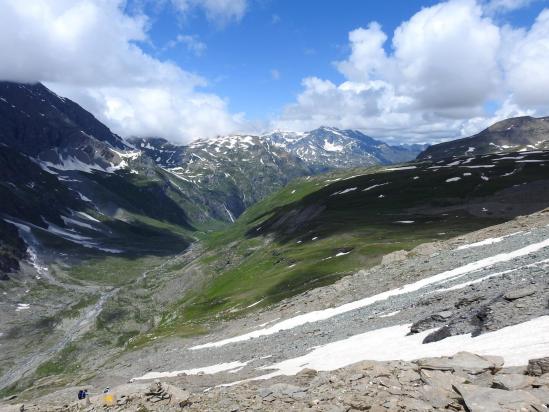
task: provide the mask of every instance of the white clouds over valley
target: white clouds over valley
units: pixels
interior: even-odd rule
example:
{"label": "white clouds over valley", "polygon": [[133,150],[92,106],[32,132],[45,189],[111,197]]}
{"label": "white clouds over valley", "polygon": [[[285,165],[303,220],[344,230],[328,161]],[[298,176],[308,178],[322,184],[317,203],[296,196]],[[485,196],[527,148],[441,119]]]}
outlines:
{"label": "white clouds over valley", "polygon": [[[521,6],[510,1],[492,2],[484,7],[473,0],[451,0],[422,10],[400,25],[390,38],[376,22],[349,32],[350,54],[346,60],[334,63],[346,80],[338,84],[312,76],[303,80],[303,89],[295,102],[287,106],[281,116],[275,123],[280,128],[303,130],[324,124],[345,128],[359,128],[374,136],[405,138],[410,141],[421,141],[474,133],[497,120],[512,116],[536,113],[548,109],[549,73],[545,68],[549,67],[549,10],[543,11],[529,29],[520,29],[497,25],[485,7],[515,8]],[[489,102],[496,106],[495,113],[487,113],[485,107]],[[391,42],[390,53],[384,48],[387,40]]]}
{"label": "white clouds over valley", "polygon": [[[27,82],[41,81],[58,93],[77,101],[121,135],[144,135],[163,136],[173,140],[184,141],[197,137],[210,136],[238,129],[242,116],[229,113],[226,101],[215,94],[200,92],[200,87],[206,86],[206,80],[168,61],[161,61],[143,52],[135,43],[148,40],[148,21],[145,15],[129,16],[122,11],[124,1],[100,0],[29,0],[1,0],[0,5],[0,53],[4,56],[0,61],[0,79]],[[220,17],[225,8],[231,19],[234,14],[225,1],[205,1],[206,10],[213,18]],[[205,45],[190,44],[187,38],[185,44],[195,53],[203,50]]]}
{"label": "white clouds over valley", "polygon": [[[519,28],[503,24],[498,17],[537,0],[450,0],[420,10],[390,34],[377,22],[364,21],[364,26],[352,30],[348,37],[349,52],[346,59],[333,63],[343,79],[339,81],[316,76],[312,68],[295,100],[282,107],[275,118],[247,120],[244,114],[230,112],[227,98],[206,90],[208,79],[169,60],[163,60],[145,52],[141,46],[153,43],[150,32],[155,20],[145,14],[146,7],[137,7],[129,14],[125,0],[0,0],[0,80],[31,82],[41,81],[58,93],[79,102],[120,135],[160,136],[180,142],[234,132],[246,132],[264,126],[293,130],[309,130],[321,125],[359,129],[375,137],[413,142],[421,142],[472,134],[500,119],[524,114],[543,115],[549,111],[549,8],[542,11],[531,27]],[[160,7],[171,6],[171,11],[184,20],[189,13],[201,12],[216,30],[242,20],[252,4],[246,0],[160,0],[154,3]],[[179,45],[179,53],[202,60],[211,50],[201,36],[185,33],[172,39],[164,49],[174,49]],[[270,77],[281,84],[292,75],[281,65],[270,70]],[[242,72],[232,78],[243,90],[249,85],[246,64],[254,65],[243,61]],[[150,0],[136,0],[137,5],[152,4]],[[224,62],[219,61],[221,76]],[[262,102],[249,102],[251,107]]]}

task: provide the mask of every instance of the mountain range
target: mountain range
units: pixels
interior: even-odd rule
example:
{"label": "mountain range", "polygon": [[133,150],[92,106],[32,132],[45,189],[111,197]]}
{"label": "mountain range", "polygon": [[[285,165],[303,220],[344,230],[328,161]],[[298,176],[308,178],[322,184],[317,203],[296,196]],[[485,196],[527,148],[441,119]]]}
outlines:
{"label": "mountain range", "polygon": [[[549,205],[549,181],[546,169],[549,158],[549,119],[524,117],[502,121],[472,137],[435,145],[392,146],[355,131],[324,127],[307,132],[274,132],[261,135],[230,135],[179,145],[158,137],[120,138],[79,105],[50,91],[44,86],[1,82],[0,91],[0,288],[5,297],[0,315],[2,349],[0,387],[3,396],[39,388],[63,387],[94,379],[102,383],[108,379],[129,380],[129,373],[162,354],[174,352],[170,342],[203,335],[217,328],[221,319],[237,319],[275,304],[292,311],[291,299],[307,300],[312,289],[335,284],[333,291],[345,290],[345,277],[376,266],[395,253],[400,256],[427,242],[447,242],[452,238],[540,210]],[[360,284],[375,287],[381,281],[399,288],[412,273],[421,272],[418,265],[389,279],[362,280]],[[438,256],[436,248],[420,258],[425,262]],[[445,263],[450,267],[453,252],[449,249]],[[438,311],[449,311],[434,297]],[[321,332],[311,331],[311,336],[322,338]]]}

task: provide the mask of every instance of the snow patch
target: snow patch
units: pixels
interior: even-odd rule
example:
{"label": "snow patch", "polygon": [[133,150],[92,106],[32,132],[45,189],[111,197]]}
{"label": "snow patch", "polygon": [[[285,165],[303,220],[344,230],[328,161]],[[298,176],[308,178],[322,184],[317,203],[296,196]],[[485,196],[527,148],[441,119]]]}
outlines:
{"label": "snow patch", "polygon": [[549,351],[549,316],[543,316],[532,320],[474,337],[470,334],[453,336],[440,341],[427,344],[422,343],[426,336],[436,329],[429,330],[408,336],[411,324],[399,325],[375,330],[360,334],[322,346],[303,356],[262,367],[261,369],[276,371],[253,379],[267,379],[282,375],[293,375],[305,368],[309,368],[321,371],[331,371],[364,360],[386,361],[395,360],[409,361],[429,357],[451,356],[460,351],[466,351],[481,355],[497,355],[505,358],[505,367],[526,365],[529,359],[546,356]]}
{"label": "snow patch", "polygon": [[357,190],[357,187],[352,187],[336,192],[332,193],[330,196],[340,195],[351,192]]}
{"label": "snow patch", "polygon": [[361,191],[368,191],[373,189],[377,187],[379,187],[390,184],[390,182],[385,182],[387,183],[377,184],[373,185],[366,188]]}
{"label": "snow patch", "polygon": [[244,362],[236,361],[234,362],[222,363],[214,365],[198,368],[165,372],[150,372],[140,377],[135,377],[130,381],[156,379],[160,378],[175,377],[183,374],[187,375],[210,374],[215,374],[221,372],[233,370],[242,367],[246,366],[249,362]]}
{"label": "snow patch", "polygon": [[329,142],[328,140],[324,140],[324,143],[323,148],[325,151],[334,152],[340,152],[344,150],[344,147],[340,145],[338,145],[334,143]]}
{"label": "snow patch", "polygon": [[23,310],[27,310],[30,309],[30,304],[26,304],[20,303],[18,304],[17,305],[15,311],[18,312]]}
{"label": "snow patch", "polygon": [[524,232],[520,231],[511,234],[500,237],[492,238],[488,238],[484,240],[477,242],[469,244],[459,246],[456,250],[461,250],[478,247],[498,243],[502,241],[506,238],[517,235],[522,233]]}
{"label": "snow patch", "polygon": [[383,169],[386,171],[393,171],[406,170],[410,170],[418,168],[415,166],[404,166],[406,167],[401,167],[389,168]]}

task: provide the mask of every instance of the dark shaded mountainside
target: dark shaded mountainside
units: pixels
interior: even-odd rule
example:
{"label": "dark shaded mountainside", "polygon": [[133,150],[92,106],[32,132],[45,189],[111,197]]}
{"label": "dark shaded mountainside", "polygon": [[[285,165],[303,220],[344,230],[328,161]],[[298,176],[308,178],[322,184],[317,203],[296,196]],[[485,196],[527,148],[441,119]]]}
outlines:
{"label": "dark shaded mountainside", "polygon": [[498,122],[477,134],[469,137],[433,145],[429,147],[419,154],[418,160],[433,160],[463,156],[471,156],[495,153],[507,153],[549,149],[549,117],[535,118],[528,116],[511,118]]}
{"label": "dark shaded mountainside", "polygon": [[[184,207],[186,194],[177,192],[164,172],[157,168],[152,161],[134,150],[90,114],[69,100],[59,97],[40,84],[26,85],[3,82],[0,86],[0,210],[3,224],[17,225],[27,245],[36,243],[56,251],[64,250],[67,262],[77,257],[93,257],[99,255],[157,253],[180,250],[188,245],[190,238],[186,233],[193,229]],[[1,231],[0,241],[3,266],[8,270],[17,268],[16,259],[24,254],[23,243],[7,231]],[[165,240],[156,245],[150,239]]]}

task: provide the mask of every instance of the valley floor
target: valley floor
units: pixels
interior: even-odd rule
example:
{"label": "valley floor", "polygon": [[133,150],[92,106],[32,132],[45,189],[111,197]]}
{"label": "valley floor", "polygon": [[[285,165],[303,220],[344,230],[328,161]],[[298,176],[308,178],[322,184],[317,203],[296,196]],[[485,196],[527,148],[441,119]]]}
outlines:
{"label": "valley floor", "polygon": [[[413,360],[423,358],[452,355],[464,350],[481,355],[501,356],[505,362],[507,379],[519,379],[529,359],[549,356],[549,275],[549,212],[547,210],[446,241],[422,245],[409,252],[397,252],[385,257],[381,265],[345,278],[332,285],[310,291],[242,318],[225,322],[212,334],[190,339],[168,338],[133,351],[128,351],[96,374],[86,385],[92,394],[100,393],[103,387],[116,387],[113,393],[147,392],[167,409],[174,407],[162,393],[172,393],[195,403],[189,407],[198,410],[301,410],[306,406],[316,410],[366,410],[369,401],[358,396],[352,388],[360,382],[385,394],[377,410],[423,410],[433,399],[424,394],[413,397],[404,394],[429,380]],[[434,368],[437,372],[455,370],[452,376],[444,375],[444,393],[440,395],[442,409],[453,403],[453,410],[462,410],[465,398],[489,398],[497,366],[492,358],[475,358],[476,365],[489,362],[479,373],[455,372],[462,367]],[[72,402],[79,387],[70,387],[27,403],[28,410],[54,410],[54,405]],[[529,405],[548,403],[547,374],[538,386],[530,381],[521,388],[546,388],[537,400],[522,399]],[[416,406],[391,404],[391,399],[417,400]],[[166,388],[147,389],[149,384],[156,379],[161,380]],[[123,401],[120,408],[136,408],[137,403]],[[471,376],[480,377],[474,385],[463,385]],[[335,397],[327,397],[326,392],[331,386]],[[356,364],[364,361],[383,361],[378,363]]]}

